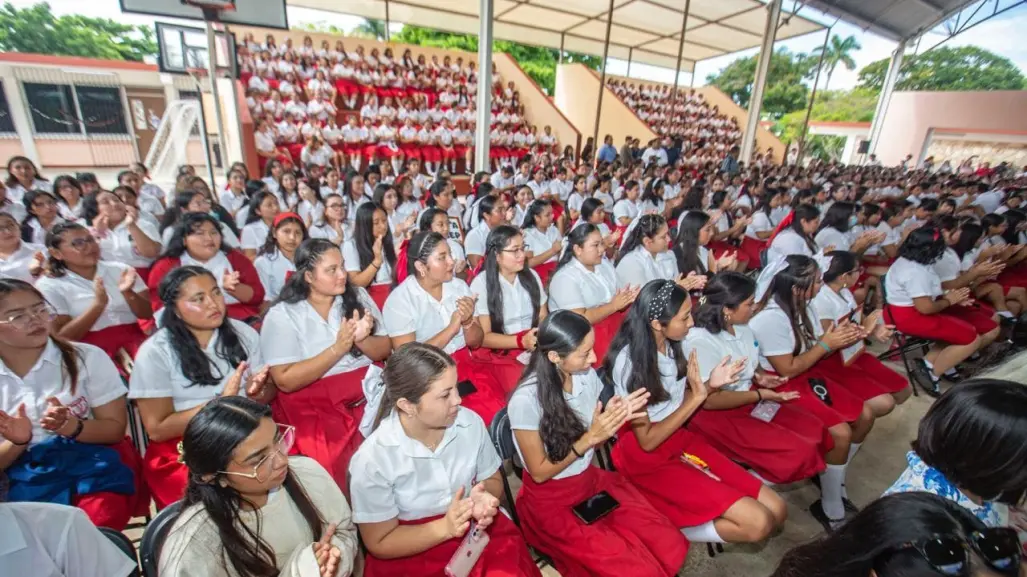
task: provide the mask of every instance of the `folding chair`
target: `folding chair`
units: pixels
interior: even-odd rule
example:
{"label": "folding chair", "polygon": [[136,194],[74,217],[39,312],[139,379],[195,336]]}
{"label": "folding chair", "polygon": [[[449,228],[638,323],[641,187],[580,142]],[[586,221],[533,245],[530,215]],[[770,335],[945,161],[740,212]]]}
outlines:
{"label": "folding chair", "polygon": [[[922,338],[909,336],[896,329],[892,336],[892,346],[876,358],[883,361],[899,355],[902,360],[914,395],[919,396],[917,381],[914,377],[912,364],[909,354],[918,349],[924,354],[928,351],[931,341]],[[888,311],[886,286],[886,275],[881,275],[879,285],[884,305],[884,319],[887,324],[894,324],[894,319]]]}
{"label": "folding chair", "polygon": [[168,533],[175,522],[181,511],[182,504],[180,500],[160,511],[157,515],[147,526],[143,534],[140,545],[140,556],[144,577],[158,577],[158,567],[161,550]]}
{"label": "folding chair", "polygon": [[139,564],[135,548],[129,538],[121,532],[107,527],[98,527],[99,531],[103,534],[128,557],[134,562],[136,567],[129,575],[131,577],[140,577]]}
{"label": "folding chair", "polygon": [[[617,470],[612,460],[611,446],[616,440],[616,435],[606,442],[596,448],[596,457],[601,468],[611,471]],[[603,388],[600,394],[600,400],[604,408],[611,399],[615,396],[614,385],[611,377],[607,372],[605,367],[601,367],[595,371],[603,384]]]}

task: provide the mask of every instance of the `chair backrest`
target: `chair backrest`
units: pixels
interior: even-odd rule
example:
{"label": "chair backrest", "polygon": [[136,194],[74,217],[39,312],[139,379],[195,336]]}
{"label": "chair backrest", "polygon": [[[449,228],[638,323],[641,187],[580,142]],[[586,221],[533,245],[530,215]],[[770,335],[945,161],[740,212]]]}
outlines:
{"label": "chair backrest", "polygon": [[614,385],[611,375],[606,371],[606,367],[601,367],[595,371],[603,384],[599,399],[604,407],[615,394]]}
{"label": "chair backrest", "polygon": [[883,312],[882,312],[885,323],[894,325],[894,319],[893,319],[888,306],[888,296],[886,290],[886,274],[880,276],[879,281],[879,289],[881,292],[881,302],[884,303]]}
{"label": "chair backrest", "polygon": [[503,407],[495,415],[490,425],[490,436],[497,452],[501,460],[506,460],[513,459],[516,454],[516,449],[514,443],[512,429],[510,422],[507,408]]}
{"label": "chair backrest", "polygon": [[181,500],[170,505],[161,511],[157,515],[147,526],[142,537],[140,547],[140,556],[145,577],[157,577],[159,560],[162,546],[168,533],[175,522],[181,511]]}
{"label": "chair backrest", "polygon": [[130,575],[138,577],[139,573],[138,562],[136,551],[130,539],[121,532],[107,527],[98,527],[99,531],[103,534],[128,557],[136,564],[136,567]]}
{"label": "chair backrest", "polygon": [[768,256],[768,249],[762,249],[759,254],[760,262],[760,268],[764,268],[767,266]]}

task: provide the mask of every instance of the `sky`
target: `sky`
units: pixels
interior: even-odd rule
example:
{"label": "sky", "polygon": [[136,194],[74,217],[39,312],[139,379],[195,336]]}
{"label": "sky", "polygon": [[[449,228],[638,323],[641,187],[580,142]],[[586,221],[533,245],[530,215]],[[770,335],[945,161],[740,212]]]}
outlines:
{"label": "sky", "polygon": [[[1022,30],[1027,21],[1027,3],[963,33],[943,45],[952,47],[972,45],[987,49],[1011,60],[1022,70],[1027,71],[1027,43],[1022,41]],[[846,89],[855,86],[859,69],[872,62],[889,56],[895,47],[895,43],[843,22],[834,25],[833,33],[844,37],[854,35],[863,48],[853,55],[857,65],[852,72],[839,65],[832,77],[830,89]],[[119,0],[48,0],[54,12],[58,15],[76,13],[88,16],[109,18],[130,24],[153,25],[154,17],[121,13]],[[322,22],[350,30],[362,22],[361,18],[301,8],[288,7],[289,23],[293,25],[306,22]],[[735,59],[756,54],[756,48],[699,62],[696,67],[695,86],[706,84],[707,75],[716,73]],[[805,36],[777,42],[775,48],[786,47],[793,52],[809,52],[823,44],[825,31],[819,31]],[[632,76],[656,81],[674,82],[674,71],[635,63],[631,68]],[[835,18],[821,14],[809,8],[803,8],[799,14],[827,25],[835,24]],[[923,36],[920,49],[925,50],[943,40],[945,36],[936,31]],[[627,62],[611,58],[607,68],[608,73],[622,75],[627,72]],[[6,0],[20,8],[30,6],[39,0]],[[693,80],[688,73],[682,73],[680,82],[685,85]],[[394,22],[392,27],[396,32],[402,25]],[[1006,0],[1001,6],[1011,5],[1012,0]],[[790,2],[786,1],[785,8],[789,9]]]}

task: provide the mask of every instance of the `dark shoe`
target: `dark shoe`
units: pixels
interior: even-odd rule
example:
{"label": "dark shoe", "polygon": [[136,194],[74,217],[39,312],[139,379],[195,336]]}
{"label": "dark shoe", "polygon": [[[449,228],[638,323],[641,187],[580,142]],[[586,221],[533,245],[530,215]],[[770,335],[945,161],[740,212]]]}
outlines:
{"label": "dark shoe", "polygon": [[842,499],[845,511],[849,512],[854,514],[859,512],[860,510],[854,503],[847,498]]}
{"label": "dark shoe", "polygon": [[845,522],[845,518],[839,519],[830,519],[823,510],[822,501],[817,499],[810,507],[808,512],[822,525],[827,533],[832,533]]}
{"label": "dark shoe", "polygon": [[934,380],[932,371],[927,366],[925,361],[922,359],[913,359],[911,362],[912,368],[910,376],[915,382],[925,393],[934,398],[938,398],[941,394],[940,383]]}

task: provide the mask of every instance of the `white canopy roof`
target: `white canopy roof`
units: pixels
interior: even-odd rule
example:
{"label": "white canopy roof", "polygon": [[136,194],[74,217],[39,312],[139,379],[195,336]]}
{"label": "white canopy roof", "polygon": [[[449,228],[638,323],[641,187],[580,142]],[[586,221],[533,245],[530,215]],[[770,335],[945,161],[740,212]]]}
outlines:
{"label": "white canopy roof", "polygon": [[808,5],[829,15],[835,15],[848,22],[886,38],[897,41],[912,38],[933,28],[962,9],[979,0],[806,0]]}
{"label": "white canopy roof", "polygon": [[[602,57],[609,0],[494,0],[494,38],[556,49],[562,46],[566,51]],[[675,69],[686,0],[614,0],[609,57]],[[680,70],[691,71],[697,61],[760,46],[766,22],[766,4],[756,0],[691,0]],[[390,21],[458,33],[477,34],[479,27],[479,0],[302,0],[287,0],[290,5],[355,15],[385,21],[387,2]],[[784,14],[777,35],[779,40],[810,33],[823,28],[820,24],[797,15],[786,19]]]}

